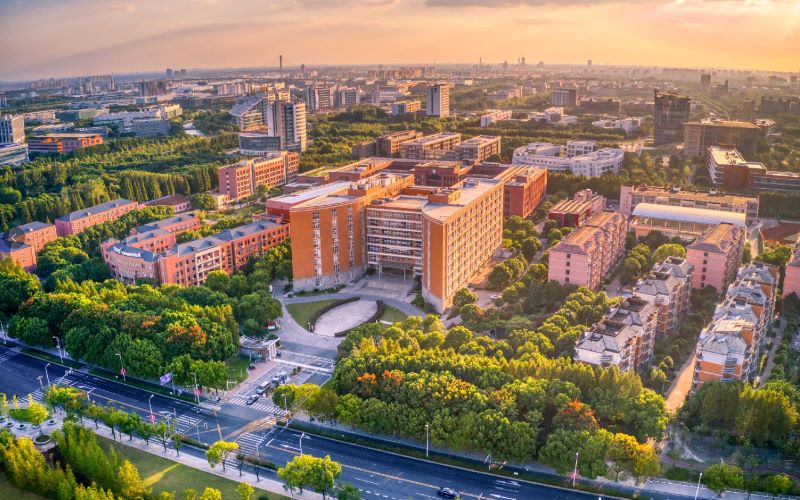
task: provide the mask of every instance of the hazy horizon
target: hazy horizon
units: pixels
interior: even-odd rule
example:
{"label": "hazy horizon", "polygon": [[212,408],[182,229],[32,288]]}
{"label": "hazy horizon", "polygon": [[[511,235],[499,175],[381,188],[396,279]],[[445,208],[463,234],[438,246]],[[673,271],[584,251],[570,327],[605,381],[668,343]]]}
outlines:
{"label": "hazy horizon", "polygon": [[541,60],[554,64],[578,64],[592,58],[594,65],[685,67],[800,72],[800,0],[466,0],[294,0],[290,1],[222,0],[143,0],[133,3],[102,2],[89,0],[43,0],[33,3],[17,0],[1,0],[0,41],[7,49],[0,71],[0,81],[91,74],[161,72],[166,68],[239,68],[278,67],[278,55],[283,53],[285,66],[397,64],[475,64],[480,57],[485,62],[514,62],[523,55],[531,66]]}

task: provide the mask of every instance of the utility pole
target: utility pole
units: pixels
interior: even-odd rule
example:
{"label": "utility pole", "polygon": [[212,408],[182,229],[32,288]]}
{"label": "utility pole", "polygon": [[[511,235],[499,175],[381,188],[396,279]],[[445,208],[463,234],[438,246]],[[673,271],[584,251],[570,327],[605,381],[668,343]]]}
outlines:
{"label": "utility pole", "polygon": [[44,369],[48,387],[51,385],[47,368],[51,365],[51,363],[47,363]]}
{"label": "utility pole", "polygon": [[193,372],[194,380],[194,392],[196,399],[196,401],[199,405],[199,392],[197,382],[197,377],[196,372]]}
{"label": "utility pole", "polygon": [[60,343],[60,339],[56,336],[54,336],[51,338],[55,339],[61,362],[63,365],[64,361],[63,352]]}
{"label": "utility pole", "polygon": [[429,456],[429,424],[426,423],[425,425],[426,437],[426,458],[430,457]]}
{"label": "utility pole", "polygon": [[119,353],[115,353],[115,354],[118,358],[119,356],[121,369],[120,371],[123,377],[123,381],[126,382],[126,371],[124,367],[123,356]]}
{"label": "utility pole", "polygon": [[699,490],[703,474],[702,471],[699,475],[698,481],[696,489],[696,494],[695,492],[694,500],[697,500],[699,494]]}

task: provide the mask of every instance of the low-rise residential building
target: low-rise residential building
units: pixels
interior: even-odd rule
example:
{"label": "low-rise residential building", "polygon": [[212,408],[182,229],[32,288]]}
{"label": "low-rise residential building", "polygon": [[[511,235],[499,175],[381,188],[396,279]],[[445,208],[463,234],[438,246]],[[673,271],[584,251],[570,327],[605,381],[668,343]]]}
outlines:
{"label": "low-rise residential building", "polygon": [[8,258],[28,272],[33,272],[36,268],[37,262],[36,257],[36,253],[32,245],[17,241],[8,237],[8,233],[0,233],[0,258]]}
{"label": "low-rise residential building", "polygon": [[391,116],[395,117],[417,112],[421,110],[421,102],[418,100],[401,100],[393,103],[392,106]]}
{"label": "low-rise residential building", "polygon": [[512,110],[493,110],[488,113],[481,116],[480,119],[480,127],[488,127],[492,124],[502,121],[510,120],[512,117]]}
{"label": "low-rise residential building", "polygon": [[745,214],[748,224],[758,219],[759,201],[758,197],[752,197],[722,193],[717,191],[703,192],[677,188],[649,186],[645,185],[633,186],[623,185],[620,190],[620,212],[627,217],[631,217],[633,211],[639,203],[648,203],[658,205],[705,209]]}
{"label": "low-rise residential building", "polygon": [[788,262],[786,268],[783,289],[783,296],[785,297],[794,293],[800,299],[800,242],[794,246],[792,256]]}
{"label": "low-rise residential building", "polygon": [[656,231],[670,238],[676,237],[688,241],[692,240],[722,223],[727,223],[742,228],[746,227],[746,219],[745,214],[733,212],[726,212],[707,209],[676,206],[667,206],[648,203],[639,203],[633,211],[632,218],[630,224],[637,238],[644,238],[651,232]]}
{"label": "low-rise residential building", "polygon": [[613,307],[599,322],[595,324],[576,341],[574,360],[601,366],[615,366],[622,372],[639,370],[650,365],[652,360],[657,320],[657,312],[655,307],[645,300],[634,296]]}
{"label": "low-rise residential building", "polygon": [[562,126],[577,124],[577,116],[573,115],[568,115],[564,113],[563,107],[554,107],[556,106],[545,109],[544,112],[528,112],[528,119],[537,122],[542,121],[553,125]]}
{"label": "low-rise residential building", "polygon": [[581,225],[587,219],[593,215],[602,211],[605,205],[605,198],[589,189],[577,191],[571,200],[562,200],[551,207],[548,211],[548,219],[556,221],[560,227],[576,227]]}
{"label": "low-rise residential building", "polygon": [[94,225],[116,219],[139,207],[137,202],[125,199],[117,199],[72,212],[55,220],[55,224],[58,236],[67,236],[73,234],[77,234]]}
{"label": "low-rise residential building", "polygon": [[710,286],[714,287],[718,293],[723,293],[735,277],[738,268],[741,261],[743,248],[746,238],[746,231],[743,227],[728,223],[721,223],[712,229],[707,231],[688,246],[686,258],[694,267],[692,282],[693,288],[701,289]]}
{"label": "low-rise residential building", "polygon": [[166,206],[172,208],[175,213],[181,213],[190,210],[192,207],[190,198],[182,194],[174,194],[165,196],[148,201],[143,204],[146,206]]}
{"label": "low-rise residential building", "polygon": [[40,252],[46,244],[53,241],[58,237],[56,227],[52,224],[35,221],[30,223],[18,226],[9,230],[7,234],[7,238],[14,241],[32,246],[36,253]]}
{"label": "low-rise residential building", "polygon": [[660,263],[656,263],[651,271],[646,277],[639,279],[633,288],[633,295],[652,304],[657,310],[656,333],[663,334],[676,330],[680,322],[685,318],[689,311],[694,267],[687,259],[673,256]]}
{"label": "low-rise residential building", "polygon": [[768,330],[773,318],[779,278],[779,271],[777,267],[757,262],[742,267],[738,272],[735,281],[728,287],[725,295],[715,310],[712,322],[702,331],[697,344],[697,357],[693,382],[694,388],[707,382],[716,380],[726,382],[737,380],[752,383],[758,372],[761,355],[766,350]]}
{"label": "low-rise residential building", "polygon": [[638,129],[644,122],[644,117],[629,117],[631,118],[607,119],[603,119],[592,122],[592,126],[604,129],[620,129],[628,133],[630,133]]}
{"label": "low-rise residential building", "polygon": [[400,157],[408,159],[432,159],[437,160],[444,159],[451,150],[461,142],[461,134],[452,132],[444,132],[405,141],[400,144]]}
{"label": "low-rise residential building", "polygon": [[624,150],[617,148],[602,148],[594,151],[595,141],[569,141],[565,149],[566,154],[562,156],[562,147],[547,143],[533,143],[514,149],[512,164],[537,166],[546,168],[552,171],[570,173],[577,176],[592,177],[600,176],[606,173],[617,173],[623,164],[624,158]]}
{"label": "low-rise residential building", "polygon": [[67,154],[74,150],[98,145],[103,143],[103,137],[101,134],[81,133],[59,133],[40,136],[33,136],[29,139],[28,144],[30,153],[44,153]]}
{"label": "low-rise residential building", "polygon": [[274,188],[296,180],[299,170],[299,154],[292,152],[283,151],[273,153],[263,157],[252,159],[242,160],[238,163],[218,168],[218,181],[220,193],[226,195],[230,201],[256,195],[258,186],[264,186],[268,188]]}
{"label": "low-rise residential building", "polygon": [[549,250],[548,279],[563,284],[574,284],[596,290],[604,278],[624,255],[627,226],[627,220],[617,212],[604,211],[593,216],[580,227],[574,230]]}
{"label": "low-rise residential building", "polygon": [[501,150],[501,136],[480,135],[466,140],[456,145],[449,153],[444,155],[444,159],[456,161],[469,162],[482,162],[494,155],[499,155]]}

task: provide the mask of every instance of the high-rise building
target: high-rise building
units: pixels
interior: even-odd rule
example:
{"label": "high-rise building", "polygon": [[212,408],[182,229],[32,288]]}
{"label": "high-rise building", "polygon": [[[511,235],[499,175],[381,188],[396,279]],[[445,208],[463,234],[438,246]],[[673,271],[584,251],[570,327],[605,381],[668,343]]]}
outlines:
{"label": "high-rise building", "polygon": [[551,92],[551,103],[553,106],[566,107],[575,107],[578,103],[578,90],[573,88],[571,89],[556,89]]}
{"label": "high-rise building", "polygon": [[307,87],[306,88],[306,109],[311,113],[319,111],[332,109],[334,106],[334,87],[329,84],[320,84],[316,83]]}
{"label": "high-rise building", "polygon": [[428,116],[445,117],[450,115],[450,91],[448,83],[437,83],[428,87],[427,92],[426,113]]}
{"label": "high-rise building", "polygon": [[391,116],[395,117],[417,112],[421,109],[421,105],[420,101],[416,100],[401,100],[393,103],[392,108]]}
{"label": "high-rise building", "polygon": [[345,88],[341,87],[334,92],[334,107],[339,108],[346,108],[360,104],[360,94],[358,88]]}
{"label": "high-rise building", "polygon": [[281,149],[298,152],[304,152],[307,147],[307,127],[306,108],[304,103],[296,103],[284,100],[279,100],[269,104],[268,109],[266,122],[268,133],[273,136],[279,137],[281,142]]}
{"label": "high-rise building", "polygon": [[696,157],[704,156],[709,147],[723,145],[734,146],[741,152],[748,154],[754,154],[761,136],[761,128],[750,122],[706,119],[698,122],[688,122],[684,124],[684,153],[689,156]]}
{"label": "high-rise building", "polygon": [[700,77],[700,82],[701,88],[705,91],[706,91],[710,90],[711,84],[711,75],[709,74],[701,74]]}
{"label": "high-rise building", "polygon": [[173,71],[171,68],[167,68],[165,72],[166,76],[168,79],[172,79],[173,75]]}
{"label": "high-rise building", "polygon": [[0,145],[15,143],[20,144],[25,141],[25,133],[24,131],[25,123],[23,115],[0,115]]}
{"label": "high-rise building", "polygon": [[654,92],[654,143],[657,145],[661,144],[682,142],[683,138],[683,124],[689,121],[690,107],[690,97],[671,92],[667,93],[659,92],[657,88]]}
{"label": "high-rise building", "polygon": [[167,93],[167,84],[166,80],[151,80],[147,81],[141,81],[139,84],[139,95],[143,97],[154,96],[162,95]]}

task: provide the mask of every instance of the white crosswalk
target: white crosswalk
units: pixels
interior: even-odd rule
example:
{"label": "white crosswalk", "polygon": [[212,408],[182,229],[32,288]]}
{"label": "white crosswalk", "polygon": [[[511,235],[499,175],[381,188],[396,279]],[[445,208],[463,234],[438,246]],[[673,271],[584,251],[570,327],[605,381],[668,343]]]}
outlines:
{"label": "white crosswalk", "polygon": [[239,445],[239,450],[246,455],[254,453],[258,448],[264,440],[263,436],[259,434],[249,433],[245,433],[239,437],[236,441]]}
{"label": "white crosswalk", "polygon": [[261,399],[251,405],[246,404],[247,395],[237,395],[229,401],[232,404],[248,407],[260,411],[276,416],[283,417],[289,413],[286,410],[268,402],[260,402],[263,401],[269,401],[267,400]]}
{"label": "white crosswalk", "polygon": [[194,428],[201,420],[201,419],[187,415],[180,415],[177,420],[176,429],[177,433],[182,434],[186,434],[190,430]]}
{"label": "white crosswalk", "polygon": [[17,353],[13,351],[3,349],[5,350],[0,350],[0,363],[9,359],[10,359],[16,355]]}

